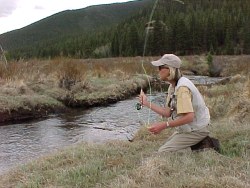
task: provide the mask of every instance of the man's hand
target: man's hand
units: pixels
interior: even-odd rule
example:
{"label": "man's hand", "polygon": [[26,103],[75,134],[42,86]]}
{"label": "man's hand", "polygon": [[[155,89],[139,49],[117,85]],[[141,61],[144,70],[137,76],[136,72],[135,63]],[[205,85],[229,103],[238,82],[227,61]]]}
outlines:
{"label": "man's hand", "polygon": [[152,126],[148,128],[149,131],[154,134],[158,134],[163,130],[166,128],[166,123],[164,122],[158,122],[153,124],[152,125]]}

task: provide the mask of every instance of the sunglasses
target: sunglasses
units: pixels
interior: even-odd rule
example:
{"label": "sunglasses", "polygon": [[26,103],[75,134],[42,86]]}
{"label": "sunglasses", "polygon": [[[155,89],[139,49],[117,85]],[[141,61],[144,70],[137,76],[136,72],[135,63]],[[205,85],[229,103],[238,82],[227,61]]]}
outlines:
{"label": "sunglasses", "polygon": [[169,67],[167,67],[163,65],[158,67],[159,71],[161,71],[163,69],[169,69]]}

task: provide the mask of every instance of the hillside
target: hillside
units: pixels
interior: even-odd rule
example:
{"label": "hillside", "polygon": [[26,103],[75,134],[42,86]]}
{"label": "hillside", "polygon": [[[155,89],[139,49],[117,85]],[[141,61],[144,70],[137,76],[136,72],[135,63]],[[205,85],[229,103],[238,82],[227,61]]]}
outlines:
{"label": "hillside", "polygon": [[[236,1],[228,0],[203,0],[199,1],[195,0],[184,0],[180,1],[174,0],[161,0],[157,1],[151,0],[142,0],[125,3],[95,6],[84,9],[62,12],[49,17],[22,29],[0,35],[0,43],[6,51],[6,56],[8,60],[15,59],[15,60],[36,58],[43,59],[59,57],[65,57],[81,59],[92,58],[119,57],[131,57],[144,55],[147,56],[158,56],[165,53],[173,53],[179,55],[207,54],[209,52],[215,55],[237,55],[250,54],[250,30],[249,26],[250,16],[250,5],[249,0],[240,0]],[[143,43],[147,40],[147,44]]]}
{"label": "hillside", "polygon": [[104,30],[105,28],[109,28],[119,23],[123,20],[135,13],[144,8],[150,0],[145,0],[141,1],[132,1],[124,3],[118,3],[101,5],[91,6],[86,8],[75,10],[68,10],[58,13],[46,18],[20,29],[5,33],[0,36],[0,42],[6,51],[20,48],[31,45],[35,43],[40,43],[49,40],[58,40],[58,39],[66,36],[81,35],[91,32]]}

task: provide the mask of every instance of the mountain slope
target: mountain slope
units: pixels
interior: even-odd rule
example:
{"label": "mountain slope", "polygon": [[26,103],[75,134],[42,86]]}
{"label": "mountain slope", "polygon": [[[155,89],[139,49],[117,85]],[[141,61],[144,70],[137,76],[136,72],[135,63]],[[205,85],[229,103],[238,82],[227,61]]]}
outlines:
{"label": "mountain slope", "polygon": [[114,25],[119,23],[123,20],[129,17],[140,10],[147,6],[149,2],[152,2],[152,0],[143,0],[141,1],[134,1],[123,3],[116,3],[112,4],[91,6],[83,9],[73,10],[69,10],[58,13],[34,23],[30,25],[23,28],[6,33],[0,35],[0,42],[5,50],[11,50],[21,48],[25,46],[31,45],[35,43],[43,42],[47,40],[51,40],[56,39],[60,37],[76,35],[83,35],[87,33],[104,29],[109,28]]}

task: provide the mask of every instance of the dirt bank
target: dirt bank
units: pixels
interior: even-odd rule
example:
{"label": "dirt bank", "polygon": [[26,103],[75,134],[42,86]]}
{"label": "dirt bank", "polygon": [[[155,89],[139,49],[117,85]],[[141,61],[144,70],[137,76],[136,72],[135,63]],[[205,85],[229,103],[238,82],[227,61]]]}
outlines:
{"label": "dirt bank", "polygon": [[[61,88],[44,87],[43,84],[45,83],[37,84],[31,84],[14,89],[17,90],[22,90],[22,92],[13,92],[10,96],[10,88],[2,90],[2,96],[0,100],[0,124],[3,124],[19,122],[27,120],[41,118],[53,113],[60,113],[65,112],[73,108],[81,108],[86,109],[91,107],[102,106],[110,104],[126,99],[139,93],[142,87],[145,91],[148,86],[148,80],[145,76],[137,75],[129,79],[120,81],[114,80],[111,85],[109,81],[102,79],[101,84],[91,84],[91,86],[86,87],[80,82],[77,83],[69,89]],[[47,88],[45,90],[40,88]]]}

